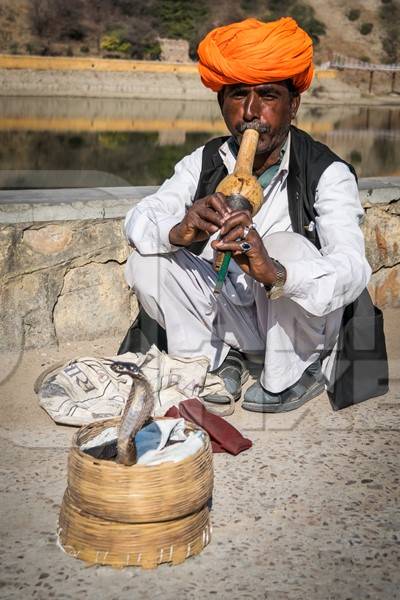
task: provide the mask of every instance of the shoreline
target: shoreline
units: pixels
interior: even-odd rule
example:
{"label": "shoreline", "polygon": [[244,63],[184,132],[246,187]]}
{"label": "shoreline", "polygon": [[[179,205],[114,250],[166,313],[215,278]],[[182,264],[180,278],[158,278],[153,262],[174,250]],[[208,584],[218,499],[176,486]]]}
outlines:
{"label": "shoreline", "polygon": [[[139,61],[116,59],[61,57],[50,57],[15,55],[0,55],[0,97],[65,97],[88,98],[118,98],[139,99],[160,98],[173,100],[204,101],[215,100],[215,94],[201,84],[197,69],[196,63],[171,63],[156,61]],[[354,84],[349,85],[339,70],[316,68],[314,80],[310,89],[302,95],[302,104],[331,106],[346,105],[395,107],[400,105],[400,92],[390,92],[386,79],[380,80],[380,95],[367,93],[363,90],[364,84],[361,79],[354,78]]]}

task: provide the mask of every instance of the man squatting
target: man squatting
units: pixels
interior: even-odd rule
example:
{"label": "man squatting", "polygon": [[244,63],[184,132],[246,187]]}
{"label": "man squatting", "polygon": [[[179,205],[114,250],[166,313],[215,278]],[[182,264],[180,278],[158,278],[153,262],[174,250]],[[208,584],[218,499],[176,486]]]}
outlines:
{"label": "man squatting", "polygon": [[[363,214],[353,169],[324,146],[290,124],[299,109],[300,95],[310,86],[313,77],[312,39],[289,17],[267,23],[251,19],[212,30],[198,47],[200,73],[203,84],[216,92],[223,117],[231,136],[222,142],[216,154],[228,173],[232,173],[242,134],[247,127],[257,128],[260,133],[253,170],[263,188],[264,203],[253,219],[248,211],[231,211],[222,194],[212,192],[194,201],[201,172],[203,146],[177,163],[173,176],[164,182],[156,193],[144,199],[127,213],[125,224],[126,236],[135,249],[127,262],[126,278],[145,311],[166,330],[169,354],[184,357],[206,356],[210,361],[210,370],[221,376],[228,391],[237,399],[247,375],[242,355],[263,356],[263,368],[260,378],[244,395],[243,408],[263,412],[277,412],[296,409],[331,384],[335,348],[344,307],[354,301],[367,285],[371,272],[365,257],[364,240],[359,225]],[[300,184],[305,186],[304,172],[318,173],[314,195],[315,220],[307,227],[311,231],[314,226],[320,245],[320,250],[304,236],[294,232],[288,201],[288,176],[292,167],[291,146],[298,155],[307,156],[307,164],[300,171]],[[213,255],[216,250],[233,252],[228,275],[221,294],[213,295],[216,274],[212,267]],[[189,250],[193,242],[207,241],[199,256]],[[210,402],[229,403],[229,396],[215,395],[204,398]]]}

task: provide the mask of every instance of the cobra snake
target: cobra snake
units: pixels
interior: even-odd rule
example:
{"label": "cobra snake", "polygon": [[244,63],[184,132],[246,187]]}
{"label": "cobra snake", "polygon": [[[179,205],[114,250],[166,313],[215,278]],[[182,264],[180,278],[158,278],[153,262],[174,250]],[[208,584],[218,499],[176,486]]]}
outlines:
{"label": "cobra snake", "polygon": [[135,464],[137,459],[134,438],[137,433],[150,418],[154,408],[154,395],[151,386],[143,374],[139,367],[133,364],[121,361],[112,363],[111,367],[116,373],[129,375],[132,379],[132,386],[122,416],[118,434],[117,447],[117,455],[116,462],[128,466]]}

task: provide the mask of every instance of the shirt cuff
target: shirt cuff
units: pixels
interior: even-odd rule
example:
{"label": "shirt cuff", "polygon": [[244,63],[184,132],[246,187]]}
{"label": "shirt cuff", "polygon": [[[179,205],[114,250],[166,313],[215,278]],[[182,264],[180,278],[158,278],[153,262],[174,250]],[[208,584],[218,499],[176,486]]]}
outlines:
{"label": "shirt cuff", "polygon": [[159,245],[161,249],[165,252],[174,252],[183,248],[180,246],[176,246],[170,243],[169,238],[169,234],[172,228],[179,223],[180,223],[181,219],[176,217],[171,216],[163,219],[157,223],[157,232],[159,240]]}
{"label": "shirt cuff", "polygon": [[286,272],[286,279],[285,283],[283,287],[283,292],[284,296],[289,297],[304,297],[304,290],[302,290],[302,283],[304,285],[304,276],[296,267],[296,262],[286,261],[284,265]]}

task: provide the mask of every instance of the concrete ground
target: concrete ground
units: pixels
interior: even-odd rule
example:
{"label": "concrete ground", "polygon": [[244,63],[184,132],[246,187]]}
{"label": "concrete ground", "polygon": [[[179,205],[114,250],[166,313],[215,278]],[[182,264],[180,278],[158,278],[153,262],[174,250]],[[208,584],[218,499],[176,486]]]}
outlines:
{"label": "concrete ground", "polygon": [[47,366],[59,360],[92,353],[113,354],[120,340],[100,340],[95,343],[77,343],[57,350],[51,349],[1,357],[1,450],[0,597],[6,599],[103,599],[110,600],[194,598],[293,600],[386,600],[399,598],[400,572],[399,457],[400,403],[400,343],[397,328],[400,322],[400,310],[389,310],[385,314],[391,373],[390,394],[334,414],[325,394],[292,413],[268,416],[243,411],[238,404],[235,414],[228,419],[254,442],[253,448],[236,457],[215,455],[215,484],[212,517],[213,533],[211,542],[200,555],[174,567],[163,565],[153,571],[130,568],[119,570],[98,566],[89,568],[82,562],[64,554],[56,544],[56,529],[60,504],[66,484],[66,464],[68,449],[74,428],[56,426],[39,407],[32,386],[37,375]]}

